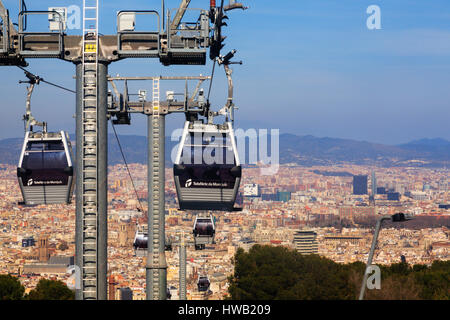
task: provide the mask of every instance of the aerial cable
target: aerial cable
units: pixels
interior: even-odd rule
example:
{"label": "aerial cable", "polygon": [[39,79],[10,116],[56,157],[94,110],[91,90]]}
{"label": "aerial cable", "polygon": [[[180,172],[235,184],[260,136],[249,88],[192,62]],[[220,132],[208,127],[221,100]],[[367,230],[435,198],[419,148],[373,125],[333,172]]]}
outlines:
{"label": "aerial cable", "polygon": [[122,156],[124,162],[129,176],[135,193],[137,199],[139,204],[139,206],[138,210],[144,213],[145,213],[141,202],[138,195],[137,190],[135,186],[133,178],[129,169],[128,164],[125,157],[120,141],[115,128],[114,124],[111,122],[112,127]]}
{"label": "aerial cable", "polygon": [[210,83],[208,92],[207,101],[209,104],[209,101],[212,85],[214,77],[215,68],[216,60],[214,60],[212,69]]}
{"label": "aerial cable", "polygon": [[61,89],[72,93],[76,93],[76,91],[66,88],[48,81],[47,81],[40,77],[35,75],[23,68],[19,66],[16,66],[25,72],[26,73],[30,75],[34,78],[38,79],[40,81],[48,84],[52,86],[54,86]]}
{"label": "aerial cable", "polygon": [[76,91],[63,87],[47,81],[43,79],[41,79],[41,81],[48,84],[64,90],[72,93],[76,93]]}

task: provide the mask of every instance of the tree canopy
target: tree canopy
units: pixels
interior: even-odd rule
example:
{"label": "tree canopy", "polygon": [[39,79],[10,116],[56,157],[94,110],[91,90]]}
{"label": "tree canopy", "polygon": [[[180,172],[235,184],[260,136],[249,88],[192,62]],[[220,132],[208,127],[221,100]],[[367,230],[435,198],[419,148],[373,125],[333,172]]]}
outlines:
{"label": "tree canopy", "polygon": [[10,275],[0,275],[0,300],[73,300],[75,296],[74,292],[67,287],[66,284],[60,281],[43,279],[40,279],[35,289],[31,290],[28,295],[24,295],[25,291],[25,287],[20,282],[18,278]]}
{"label": "tree canopy", "polygon": [[[366,264],[359,262],[344,264],[336,263],[329,259],[315,255],[303,255],[291,249],[281,247],[254,245],[247,254],[243,249],[238,249],[234,258],[235,269],[233,274],[229,279],[229,299],[238,300],[287,300],[291,299],[300,300],[342,300],[357,299],[359,292]],[[450,261],[435,261],[431,266],[421,265],[410,266],[405,263],[393,264],[389,266],[380,266],[381,272],[381,290],[366,290],[365,299],[389,300],[396,299],[450,299]]]}
{"label": "tree canopy", "polygon": [[0,300],[19,300],[23,298],[24,293],[25,289],[18,279],[16,277],[9,275],[0,275]]}
{"label": "tree canopy", "polygon": [[31,290],[27,298],[29,300],[74,300],[75,296],[74,292],[67,287],[67,285],[60,281],[41,279],[38,283],[35,289]]}

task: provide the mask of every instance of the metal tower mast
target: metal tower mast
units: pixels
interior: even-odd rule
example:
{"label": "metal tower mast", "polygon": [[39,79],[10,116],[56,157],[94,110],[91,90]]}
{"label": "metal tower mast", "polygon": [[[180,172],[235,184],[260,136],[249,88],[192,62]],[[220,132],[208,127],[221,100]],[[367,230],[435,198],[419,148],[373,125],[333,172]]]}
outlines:
{"label": "metal tower mast", "polygon": [[99,150],[105,135],[101,126],[99,119],[106,115],[100,115],[99,108],[103,105],[99,100],[101,93],[99,89],[99,83],[102,77],[106,79],[105,65],[101,67],[103,72],[99,75],[98,38],[98,0],[83,0],[83,26],[81,62],[77,68],[81,68],[81,72],[78,76],[81,81],[78,85],[81,92],[79,103],[81,110],[77,110],[77,154],[82,155],[77,160],[77,236],[77,250],[76,254],[77,264],[81,270],[81,288],[77,293],[77,298],[85,300],[94,299],[106,299],[106,286],[101,284],[104,276],[106,280],[106,270],[100,270],[106,268],[106,256],[102,249],[103,246],[107,241],[98,237],[106,238],[104,232],[106,231],[104,219],[106,215],[106,175],[100,168],[106,159],[106,149]]}
{"label": "metal tower mast", "polygon": [[187,300],[186,287],[186,246],[184,237],[184,233],[182,236],[181,243],[179,249],[179,300]]}
{"label": "metal tower mast", "polygon": [[165,115],[160,113],[160,78],[153,78],[153,88],[152,115],[148,116],[148,207],[149,205],[148,216],[149,230],[147,259],[146,266],[146,287],[147,299],[152,300],[166,300],[166,293],[167,282],[166,278],[167,268],[165,253],[165,160],[164,152],[165,148]]}

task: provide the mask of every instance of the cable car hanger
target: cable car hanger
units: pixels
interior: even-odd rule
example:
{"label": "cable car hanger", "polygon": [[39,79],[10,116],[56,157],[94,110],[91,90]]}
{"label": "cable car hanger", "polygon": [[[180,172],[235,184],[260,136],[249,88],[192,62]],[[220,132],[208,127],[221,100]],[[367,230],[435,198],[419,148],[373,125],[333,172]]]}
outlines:
{"label": "cable car hanger", "polygon": [[43,128],[42,132],[47,133],[47,122],[38,122],[32,114],[31,109],[31,97],[34,90],[35,86],[40,84],[42,82],[58,88],[72,93],[77,93],[72,90],[53,83],[45,80],[41,77],[33,74],[20,66],[16,66],[25,72],[25,76],[30,80],[26,81],[19,81],[20,84],[25,83],[31,84],[27,87],[28,95],[27,93],[26,109],[26,113],[23,117],[24,125],[25,132],[29,131],[27,130],[33,131],[33,126],[38,126]]}
{"label": "cable car hanger", "polygon": [[[244,63],[242,61],[234,62],[235,61],[230,61],[234,56],[238,50],[233,49],[227,54],[225,56],[219,55],[219,57],[215,58],[211,77],[209,91],[207,101],[207,109],[208,124],[213,124],[213,119],[217,116],[222,115],[226,117],[226,122],[230,121],[234,123],[234,109],[237,109],[233,102],[234,88],[232,76],[232,69],[228,66],[231,64],[238,64],[242,65]],[[220,110],[215,112],[209,110],[210,106],[209,98],[211,90],[214,75],[215,61],[219,65],[223,65],[225,73],[227,78],[228,84],[228,95],[226,103]]]}
{"label": "cable car hanger", "polygon": [[38,126],[43,128],[42,131],[44,134],[47,133],[47,122],[38,122],[32,114],[31,109],[31,97],[34,90],[35,86],[40,84],[41,78],[38,76],[32,74],[28,71],[24,70],[26,77],[30,80],[26,81],[19,81],[19,83],[26,83],[31,84],[27,88],[26,112],[24,116],[23,114],[24,128],[25,132],[29,131],[33,131],[33,126]]}

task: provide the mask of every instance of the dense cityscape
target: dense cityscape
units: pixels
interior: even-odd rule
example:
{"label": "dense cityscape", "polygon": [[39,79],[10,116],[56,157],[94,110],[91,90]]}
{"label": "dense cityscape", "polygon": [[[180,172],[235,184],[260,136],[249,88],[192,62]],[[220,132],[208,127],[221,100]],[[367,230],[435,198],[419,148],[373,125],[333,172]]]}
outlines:
{"label": "dense cityscape", "polygon": [[[179,291],[179,240],[183,236],[187,244],[187,298],[194,300],[220,300],[228,295],[228,277],[234,272],[233,257],[239,247],[248,251],[255,243],[292,248],[304,254],[315,253],[339,263],[366,262],[372,239],[376,216],[403,212],[414,216],[414,220],[396,224],[386,223],[380,233],[373,263],[383,265],[405,261],[409,264],[430,264],[436,260],[449,260],[450,233],[449,169],[434,169],[407,167],[389,168],[377,168],[352,165],[337,165],[333,167],[301,167],[293,165],[282,165],[276,175],[262,176],[259,168],[245,168],[237,204],[243,211],[214,213],[216,231],[214,244],[208,244],[204,250],[195,250],[192,241],[192,231],[196,212],[178,210],[177,198],[171,169],[166,169],[166,236],[173,241],[172,250],[167,252],[167,282],[172,299],[178,299]],[[60,279],[70,285],[68,266],[73,264],[75,249],[75,209],[74,200],[71,205],[29,206],[20,205],[21,197],[14,166],[0,165],[0,274],[11,274],[19,277],[27,292],[33,289],[41,278]],[[137,228],[146,225],[146,217],[147,199],[146,165],[131,164],[130,169],[137,191],[137,197],[124,164],[109,167],[108,200],[108,299],[145,300],[145,257],[134,251],[133,242]],[[200,275],[207,275],[211,283],[208,292],[197,292],[197,281]]]}

